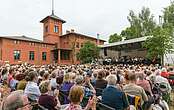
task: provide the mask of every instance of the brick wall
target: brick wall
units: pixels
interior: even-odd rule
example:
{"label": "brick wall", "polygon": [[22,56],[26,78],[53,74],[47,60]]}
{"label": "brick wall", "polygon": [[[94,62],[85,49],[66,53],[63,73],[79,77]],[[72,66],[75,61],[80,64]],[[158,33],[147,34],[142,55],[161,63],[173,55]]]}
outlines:
{"label": "brick wall", "polygon": [[[55,20],[51,19],[48,19],[47,22],[44,23],[43,28],[43,41],[49,43],[59,43],[60,41],[59,36],[62,35],[62,22],[60,21]],[[58,33],[54,32],[54,27],[55,25],[58,26],[58,32],[56,32]],[[48,27],[48,29],[46,33],[45,28]]]}
{"label": "brick wall", "polygon": [[[37,43],[25,41],[18,41],[17,45],[15,42],[15,40],[7,39],[2,39],[1,48],[2,52],[1,51],[2,56],[2,60],[5,61],[9,61],[11,65],[12,64],[16,64],[20,62],[18,61],[26,62],[39,65],[42,64],[50,64],[52,62],[51,51],[54,47],[54,45],[48,45],[40,43]],[[20,52],[20,60],[15,60],[14,57],[14,50],[20,50],[21,54]],[[29,60],[29,51],[34,51],[34,60]],[[42,52],[46,52],[47,54],[46,58],[47,57],[46,61],[43,61],[42,58]]]}

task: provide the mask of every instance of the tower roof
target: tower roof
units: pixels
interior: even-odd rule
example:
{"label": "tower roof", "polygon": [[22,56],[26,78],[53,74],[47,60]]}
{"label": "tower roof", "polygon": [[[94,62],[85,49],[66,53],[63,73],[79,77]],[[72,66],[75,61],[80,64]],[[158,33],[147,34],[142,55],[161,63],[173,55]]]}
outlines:
{"label": "tower roof", "polygon": [[42,23],[46,20],[50,18],[52,19],[61,21],[62,23],[66,23],[66,21],[53,14],[50,15],[46,17],[40,21]]}

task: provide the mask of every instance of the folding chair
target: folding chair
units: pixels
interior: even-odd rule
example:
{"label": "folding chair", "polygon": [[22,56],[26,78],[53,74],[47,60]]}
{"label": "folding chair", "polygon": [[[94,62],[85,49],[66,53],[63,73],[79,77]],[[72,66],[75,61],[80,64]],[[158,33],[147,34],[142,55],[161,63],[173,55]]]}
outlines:
{"label": "folding chair", "polygon": [[133,105],[136,109],[137,110],[142,110],[141,103],[141,98],[138,96],[127,94],[127,97],[130,105]]}
{"label": "folding chair", "polygon": [[98,102],[96,106],[96,110],[115,110],[115,108],[113,108],[105,104]]}
{"label": "folding chair", "polygon": [[95,88],[96,92],[96,96],[102,96],[103,89],[97,88]]}

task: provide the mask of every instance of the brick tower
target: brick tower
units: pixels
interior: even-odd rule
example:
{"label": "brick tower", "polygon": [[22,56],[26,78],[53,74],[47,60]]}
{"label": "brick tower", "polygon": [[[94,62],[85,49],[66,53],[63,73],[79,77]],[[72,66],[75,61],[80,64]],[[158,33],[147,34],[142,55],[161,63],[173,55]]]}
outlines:
{"label": "brick tower", "polygon": [[43,41],[47,43],[51,43],[58,44],[57,46],[59,47],[60,43],[60,38],[58,37],[62,35],[62,24],[66,22],[65,20],[64,22],[64,20],[60,18],[55,15],[54,14],[54,10],[52,10],[52,14],[46,17],[39,22],[43,23]]}

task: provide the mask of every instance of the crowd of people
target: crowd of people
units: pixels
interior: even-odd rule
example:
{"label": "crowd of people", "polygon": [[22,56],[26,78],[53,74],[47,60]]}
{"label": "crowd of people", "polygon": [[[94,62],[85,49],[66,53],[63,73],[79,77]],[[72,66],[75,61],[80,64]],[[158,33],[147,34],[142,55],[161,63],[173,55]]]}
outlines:
{"label": "crowd of people", "polygon": [[155,64],[160,64],[160,62],[161,64],[160,59],[156,59],[152,60],[146,58],[140,57],[135,57],[125,56],[121,56],[123,57],[115,58],[102,58],[101,60],[102,64],[107,65],[112,64],[112,65],[116,64],[116,65],[120,64],[129,65],[138,65],[142,64],[146,65]]}
{"label": "crowd of people", "polygon": [[172,90],[171,85],[168,80],[169,76],[174,74],[174,67],[169,67],[169,66],[161,68],[152,65],[148,66],[144,65],[121,65],[123,64],[115,65],[58,65],[54,64],[38,66],[24,63],[26,64],[15,65],[11,65],[7,64],[0,66],[0,104],[1,110],[169,110],[167,102],[168,103],[171,101],[170,94]]}

